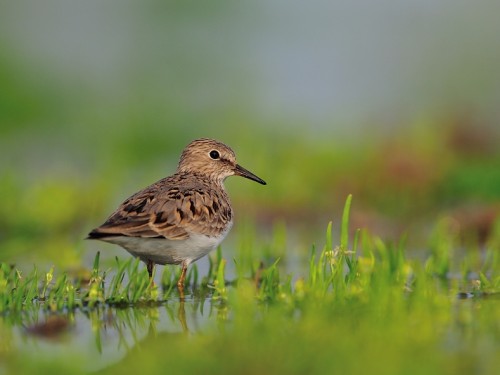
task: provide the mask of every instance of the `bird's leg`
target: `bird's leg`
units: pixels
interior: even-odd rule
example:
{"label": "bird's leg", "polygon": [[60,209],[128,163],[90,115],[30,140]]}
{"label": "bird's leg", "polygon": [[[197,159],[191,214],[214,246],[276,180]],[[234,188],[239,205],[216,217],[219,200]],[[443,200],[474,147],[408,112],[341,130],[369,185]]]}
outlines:
{"label": "bird's leg", "polygon": [[148,259],[146,263],[147,269],[149,276],[150,280],[152,279],[154,266],[154,262],[152,260]]}
{"label": "bird's leg", "polygon": [[182,264],[182,268],[180,277],[177,283],[177,286],[182,299],[183,297],[184,299],[184,283],[186,275],[187,269],[187,263],[183,262]]}
{"label": "bird's leg", "polygon": [[186,275],[187,269],[187,265],[184,261],[182,264],[182,268],[180,277],[177,283],[177,285],[179,288],[183,288]]}

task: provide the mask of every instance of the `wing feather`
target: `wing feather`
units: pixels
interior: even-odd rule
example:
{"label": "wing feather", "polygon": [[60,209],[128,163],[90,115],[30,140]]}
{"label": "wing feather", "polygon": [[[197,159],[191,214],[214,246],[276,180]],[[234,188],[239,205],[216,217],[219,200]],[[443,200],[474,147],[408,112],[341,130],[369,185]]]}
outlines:
{"label": "wing feather", "polygon": [[99,227],[95,229],[89,234],[89,238],[101,239],[118,236],[141,237],[162,237],[172,240],[180,240],[187,239],[190,233],[194,232],[209,235],[216,235],[221,232],[232,219],[232,213],[227,196],[223,190],[211,190],[206,186],[201,189],[199,181],[190,185],[184,181],[182,191],[179,185],[168,184],[169,181],[164,179],[134,195],[121,204],[117,210]]}

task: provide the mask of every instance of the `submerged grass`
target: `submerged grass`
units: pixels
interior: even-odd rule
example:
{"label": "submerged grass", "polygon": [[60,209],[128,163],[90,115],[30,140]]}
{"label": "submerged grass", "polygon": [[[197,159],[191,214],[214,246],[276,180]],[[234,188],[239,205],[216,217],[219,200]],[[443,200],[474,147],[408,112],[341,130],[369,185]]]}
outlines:
{"label": "submerged grass", "polygon": [[[211,259],[209,273],[200,280],[196,266],[191,268],[186,280],[190,292],[186,300],[180,300],[175,287],[178,269],[165,266],[159,286],[151,282],[137,259],[117,260],[115,269],[102,271],[97,253],[90,280],[74,280],[64,273],[56,276],[53,268],[44,274],[35,269],[26,275],[3,262],[0,266],[0,318],[42,309],[54,313],[84,311],[90,314],[104,307],[124,311],[131,306],[135,309],[147,309],[151,326],[164,306],[172,319],[178,321],[183,332],[191,331],[186,319],[185,305],[202,309],[207,298],[216,313],[208,318],[216,324],[207,326],[203,334],[191,336],[160,333],[152,329],[146,340],[135,345],[141,350],[130,349],[123,360],[103,372],[109,373],[136,372],[154,373],[162,369],[186,373],[282,373],[291,374],[340,372],[400,374],[494,373],[500,364],[500,266],[498,249],[493,246],[476,255],[465,255],[461,261],[457,261],[455,235],[445,220],[438,223],[430,241],[428,257],[424,260],[408,257],[404,239],[397,243],[388,243],[363,231],[355,231],[350,241],[349,218],[351,199],[349,195],[343,212],[339,244],[335,247],[332,235],[332,222],[327,225],[325,244],[321,250],[312,247],[305,275],[290,275],[281,267],[280,254],[266,266],[247,248],[243,259],[234,259],[236,280],[226,280],[226,262],[219,248]],[[8,369],[30,371],[32,362],[24,363],[11,352]],[[63,361],[39,366],[72,372],[83,372]],[[100,336],[96,335],[96,345],[102,353]],[[173,300],[178,305],[176,313],[170,309]]]}

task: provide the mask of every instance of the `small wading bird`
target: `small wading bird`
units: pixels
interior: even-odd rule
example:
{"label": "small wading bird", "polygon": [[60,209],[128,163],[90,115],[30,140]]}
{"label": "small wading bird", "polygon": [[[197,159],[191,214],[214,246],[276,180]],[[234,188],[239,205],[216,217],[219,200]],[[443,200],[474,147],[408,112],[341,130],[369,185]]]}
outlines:
{"label": "small wading bird", "polygon": [[88,239],[96,239],[119,245],[131,254],[146,263],[150,279],[155,264],[181,264],[182,270],[177,285],[182,293],[188,265],[206,255],[223,241],[233,224],[233,212],[230,201],[223,184],[226,178],[233,175],[242,176],[264,185],[267,183],[238,164],[232,149],[223,143],[210,139],[197,139],[188,144],[182,153],[176,173],[160,180],[133,195],[122,203],[106,222],[89,233]]}

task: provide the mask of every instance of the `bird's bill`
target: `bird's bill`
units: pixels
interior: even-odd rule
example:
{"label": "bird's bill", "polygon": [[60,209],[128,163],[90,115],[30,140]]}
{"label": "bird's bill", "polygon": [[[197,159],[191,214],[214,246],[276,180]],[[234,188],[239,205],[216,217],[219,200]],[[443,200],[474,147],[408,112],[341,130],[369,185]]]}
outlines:
{"label": "bird's bill", "polygon": [[235,170],[235,175],[244,177],[259,183],[263,185],[266,185],[266,182],[252,173],[246,169],[237,164]]}

